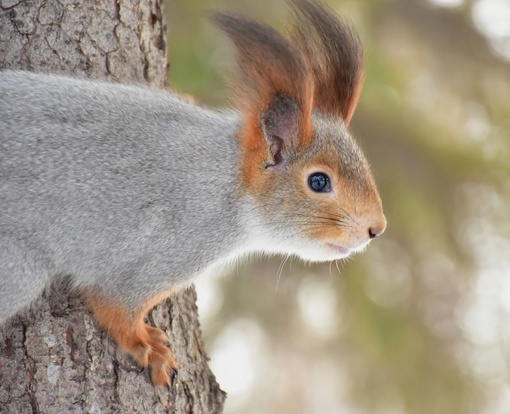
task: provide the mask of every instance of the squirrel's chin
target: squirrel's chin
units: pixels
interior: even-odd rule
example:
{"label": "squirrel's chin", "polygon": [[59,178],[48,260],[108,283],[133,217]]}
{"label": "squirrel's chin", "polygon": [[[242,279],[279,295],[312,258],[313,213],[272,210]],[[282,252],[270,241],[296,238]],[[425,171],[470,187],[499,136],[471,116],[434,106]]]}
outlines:
{"label": "squirrel's chin", "polygon": [[348,248],[341,245],[336,244],[332,243],[326,243],[326,248],[336,255],[340,255],[340,256],[344,257],[348,256],[351,252],[352,251]]}
{"label": "squirrel's chin", "polygon": [[308,246],[307,248],[299,249],[295,254],[302,259],[306,261],[313,262],[324,262],[336,260],[345,258],[352,254],[353,250],[344,247],[339,245],[326,243],[328,244],[313,246]]}
{"label": "squirrel's chin", "polygon": [[326,262],[345,258],[355,253],[359,253],[367,248],[368,242],[356,247],[346,247],[340,244],[327,242],[322,244],[310,246],[300,249],[296,254],[305,261],[316,262]]}

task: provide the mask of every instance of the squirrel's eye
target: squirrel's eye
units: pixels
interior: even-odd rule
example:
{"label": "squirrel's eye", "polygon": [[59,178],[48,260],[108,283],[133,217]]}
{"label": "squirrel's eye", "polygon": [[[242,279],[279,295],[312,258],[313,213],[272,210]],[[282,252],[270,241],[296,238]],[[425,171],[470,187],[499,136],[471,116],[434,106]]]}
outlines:
{"label": "squirrel's eye", "polygon": [[308,184],[311,190],[315,192],[328,192],[330,189],[330,180],[329,176],[324,173],[318,172],[310,175],[308,179]]}

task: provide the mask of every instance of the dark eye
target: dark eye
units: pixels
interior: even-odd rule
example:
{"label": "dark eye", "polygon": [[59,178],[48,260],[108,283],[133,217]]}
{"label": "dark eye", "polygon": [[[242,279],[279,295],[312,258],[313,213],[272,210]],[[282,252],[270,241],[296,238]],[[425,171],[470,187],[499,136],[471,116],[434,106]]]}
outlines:
{"label": "dark eye", "polygon": [[308,184],[311,190],[315,192],[326,192],[330,191],[330,180],[329,176],[324,173],[318,172],[310,175],[308,179]]}

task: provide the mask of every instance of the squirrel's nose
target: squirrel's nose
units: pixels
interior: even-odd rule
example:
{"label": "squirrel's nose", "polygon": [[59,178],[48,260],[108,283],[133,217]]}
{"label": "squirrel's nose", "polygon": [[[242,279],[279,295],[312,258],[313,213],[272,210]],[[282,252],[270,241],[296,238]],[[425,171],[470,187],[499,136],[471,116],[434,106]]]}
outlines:
{"label": "squirrel's nose", "polygon": [[377,222],[372,224],[369,228],[368,230],[369,238],[372,239],[379,236],[380,235],[385,231],[386,227],[386,220],[383,216],[383,218]]}

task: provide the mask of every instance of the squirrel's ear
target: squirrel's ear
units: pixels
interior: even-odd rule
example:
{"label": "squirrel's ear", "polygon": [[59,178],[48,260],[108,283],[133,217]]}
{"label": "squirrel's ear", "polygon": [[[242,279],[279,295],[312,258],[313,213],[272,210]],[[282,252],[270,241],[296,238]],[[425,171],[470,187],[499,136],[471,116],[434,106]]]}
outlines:
{"label": "squirrel's ear", "polygon": [[214,13],[212,19],[229,37],[234,44],[240,77],[234,84],[234,89],[237,99],[237,103],[245,118],[244,129],[241,133],[242,145],[245,151],[267,155],[269,147],[270,158],[267,165],[275,165],[282,161],[281,157],[291,150],[299,150],[309,145],[312,139],[311,128],[311,114],[313,102],[313,76],[310,72],[300,50],[272,27],[238,15],[227,13]]}
{"label": "squirrel's ear", "polygon": [[260,114],[259,123],[269,151],[269,159],[267,160],[266,167],[277,166],[283,163],[297,148],[299,144],[299,110],[295,101],[285,95],[275,96],[269,104],[268,108]]}

